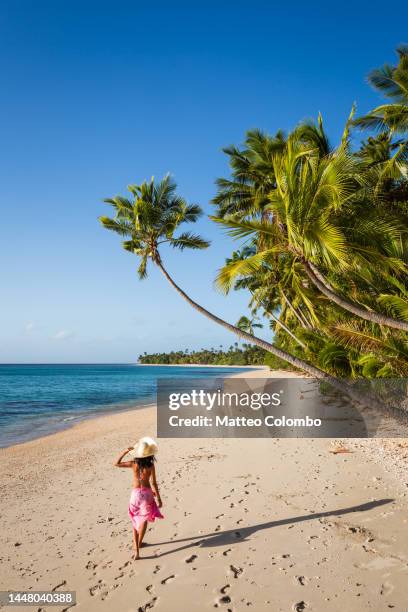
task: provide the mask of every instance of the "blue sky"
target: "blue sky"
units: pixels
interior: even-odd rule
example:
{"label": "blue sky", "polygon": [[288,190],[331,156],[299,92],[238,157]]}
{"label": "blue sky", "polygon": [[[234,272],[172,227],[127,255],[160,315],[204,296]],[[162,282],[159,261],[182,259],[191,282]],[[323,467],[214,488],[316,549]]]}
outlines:
{"label": "blue sky", "polygon": [[[98,226],[97,215],[107,213],[101,199],[125,191],[128,184],[171,171],[182,195],[211,212],[209,202],[214,193],[214,179],[229,171],[221,147],[242,141],[246,129],[259,127],[271,132],[292,128],[299,120],[322,113],[332,141],[336,141],[354,100],[362,114],[380,101],[363,80],[369,69],[395,60],[395,46],[407,41],[408,4],[396,0],[388,12],[383,2],[346,2],[332,6],[326,2],[280,4],[269,2],[118,2],[10,0],[0,3],[1,144],[0,163],[2,221],[0,225],[1,285],[0,362],[133,362],[140,352],[228,345],[236,339],[190,309],[155,271],[143,283],[136,280],[136,260],[119,248],[118,238]],[[165,253],[168,269],[183,288],[205,306],[234,323],[246,310],[247,296],[235,294],[225,297],[213,290],[214,274],[235,245],[204,217],[197,229],[212,241],[211,249],[202,253]]]}

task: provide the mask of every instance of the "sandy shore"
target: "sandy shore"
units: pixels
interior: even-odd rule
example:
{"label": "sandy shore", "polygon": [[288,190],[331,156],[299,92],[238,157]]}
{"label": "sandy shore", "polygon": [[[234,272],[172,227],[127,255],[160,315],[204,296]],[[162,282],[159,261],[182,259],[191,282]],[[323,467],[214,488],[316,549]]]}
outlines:
{"label": "sandy shore", "polygon": [[[408,489],[403,471],[389,469],[386,446],[379,440],[347,441],[348,454],[332,454],[340,440],[233,440],[161,440],[157,465],[166,518],[148,530],[142,561],[131,562],[131,530],[127,512],[130,483],[129,471],[111,467],[117,453],[143,435],[155,435],[155,408],[149,408],[87,420],[66,431],[0,451],[2,469],[0,478],[2,531],[0,589],[77,590],[77,610],[118,612],[198,610],[349,611],[407,609],[406,584],[408,573]],[[408,456],[408,444],[400,439],[390,447]],[[269,376],[267,369],[244,375]],[[61,610],[65,608],[25,608],[40,610]]]}

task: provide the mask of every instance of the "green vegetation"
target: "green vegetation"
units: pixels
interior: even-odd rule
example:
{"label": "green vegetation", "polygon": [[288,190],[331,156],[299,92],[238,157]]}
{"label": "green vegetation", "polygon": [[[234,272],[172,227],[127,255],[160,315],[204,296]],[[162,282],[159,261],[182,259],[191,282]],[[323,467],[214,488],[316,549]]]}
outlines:
{"label": "green vegetation", "polygon": [[226,350],[221,347],[218,349],[213,348],[194,351],[184,350],[186,351],[173,351],[169,353],[157,353],[149,354],[145,353],[139,356],[138,362],[142,364],[175,364],[186,365],[191,364],[214,365],[264,365],[267,354],[265,350],[258,347],[244,344],[240,348],[236,342]]}
{"label": "green vegetation", "polygon": [[[241,243],[217,273],[217,286],[226,293],[232,290],[246,291],[249,296],[249,310],[234,326],[198,304],[179,287],[164,267],[160,248],[164,243],[181,250],[206,248],[209,242],[190,232],[177,233],[180,225],[196,221],[202,210],[196,205],[189,205],[176,194],[176,185],[167,177],[157,184],[153,181],[129,187],[133,199],[117,197],[106,201],[114,208],[115,218],[101,217],[102,225],[124,237],[123,247],[140,258],[139,276],[145,278],[149,260],[159,268],[167,280],[190,305],[202,314],[252,345],[271,367],[293,366],[316,377],[334,382],[334,377],[408,377],[408,296],[407,273],[408,251],[408,49],[400,46],[398,65],[374,70],[368,80],[388,101],[363,117],[355,118],[354,107],[346,123],[341,141],[335,147],[330,144],[321,116],[315,121],[302,122],[287,136],[280,130],[273,137],[259,130],[248,131],[243,147],[231,146],[225,149],[231,167],[231,176],[218,179],[212,219]],[[223,359],[244,358],[247,347],[218,355],[206,351],[195,353],[195,359]],[[269,342],[257,337],[261,316],[267,319],[270,329],[262,330],[262,336],[274,338]],[[352,136],[356,141],[360,130],[374,130],[356,147],[351,145]],[[193,354],[173,353],[171,359],[191,359]],[[165,355],[144,357],[166,359]]]}
{"label": "green vegetation", "polygon": [[366,128],[372,128],[386,134],[391,133],[406,135],[408,130],[408,46],[401,45],[397,50],[399,61],[397,66],[393,66],[386,64],[382,67],[378,69],[374,69],[368,76],[368,81],[372,87],[391,102],[379,106],[366,115],[355,121],[356,125]]}

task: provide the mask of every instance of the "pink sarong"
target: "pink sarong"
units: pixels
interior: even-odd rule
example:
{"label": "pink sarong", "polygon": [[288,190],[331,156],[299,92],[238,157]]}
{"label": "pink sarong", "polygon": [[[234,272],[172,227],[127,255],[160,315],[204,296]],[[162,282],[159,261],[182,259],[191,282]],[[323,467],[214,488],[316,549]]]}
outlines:
{"label": "pink sarong", "polygon": [[147,487],[142,487],[138,488],[133,488],[131,493],[128,510],[128,512],[133,526],[137,531],[143,523],[147,521],[154,522],[156,518],[164,518],[157,505],[151,488]]}

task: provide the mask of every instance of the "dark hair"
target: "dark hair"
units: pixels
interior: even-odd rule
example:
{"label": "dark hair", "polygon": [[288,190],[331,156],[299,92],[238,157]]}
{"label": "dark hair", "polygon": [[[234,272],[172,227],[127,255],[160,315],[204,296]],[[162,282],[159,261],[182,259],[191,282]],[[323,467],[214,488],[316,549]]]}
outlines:
{"label": "dark hair", "polygon": [[152,467],[155,460],[156,460],[154,456],[152,454],[151,456],[140,458],[135,458],[134,462],[137,464],[140,469]]}

